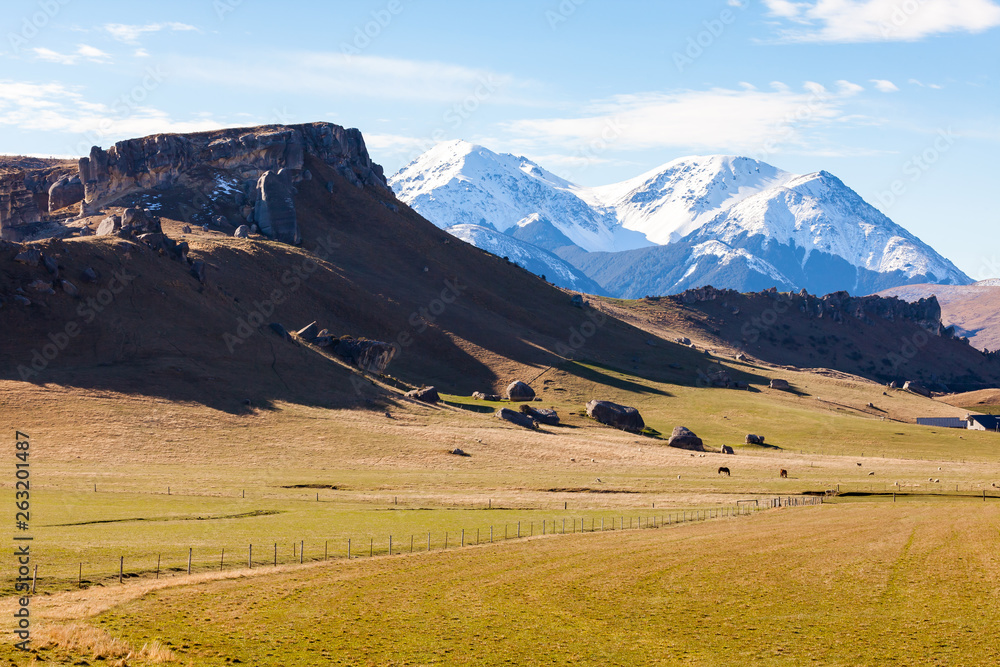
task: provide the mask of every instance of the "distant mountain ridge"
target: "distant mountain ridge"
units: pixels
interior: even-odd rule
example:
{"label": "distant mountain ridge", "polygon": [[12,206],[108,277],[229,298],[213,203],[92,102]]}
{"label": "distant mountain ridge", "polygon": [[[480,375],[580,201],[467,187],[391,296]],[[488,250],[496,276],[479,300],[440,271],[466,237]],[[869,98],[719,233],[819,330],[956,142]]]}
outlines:
{"label": "distant mountain ridge", "polygon": [[469,224],[490,228],[553,253],[582,271],[613,296],[633,298],[651,294],[670,294],[705,285],[749,292],[770,287],[824,293],[842,290],[858,295],[909,283],[967,284],[972,281],[948,260],[877,210],[832,174],[824,171],[806,175],[792,174],[751,158],[719,155],[681,158],[622,183],[592,188],[578,186],[555,175],[526,158],[496,153],[466,142],[446,142],[426,152],[388,180],[399,198],[443,229]]}

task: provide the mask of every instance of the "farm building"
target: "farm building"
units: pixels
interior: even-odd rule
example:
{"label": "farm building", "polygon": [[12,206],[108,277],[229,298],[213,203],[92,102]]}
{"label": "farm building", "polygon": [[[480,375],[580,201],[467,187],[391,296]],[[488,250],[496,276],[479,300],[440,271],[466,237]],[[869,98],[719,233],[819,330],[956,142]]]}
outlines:
{"label": "farm building", "polygon": [[967,429],[969,426],[967,419],[947,417],[925,417],[923,418],[917,418],[917,423],[921,425],[945,428]]}
{"label": "farm building", "polygon": [[967,418],[968,428],[973,430],[1000,431],[1000,417],[991,415],[969,415]]}

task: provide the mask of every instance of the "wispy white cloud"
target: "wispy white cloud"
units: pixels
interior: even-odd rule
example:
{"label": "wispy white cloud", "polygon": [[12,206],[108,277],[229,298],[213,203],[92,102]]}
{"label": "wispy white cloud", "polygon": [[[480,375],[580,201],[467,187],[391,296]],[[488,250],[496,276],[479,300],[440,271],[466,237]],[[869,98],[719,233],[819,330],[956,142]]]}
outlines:
{"label": "wispy white cloud", "polygon": [[[96,103],[86,99],[79,89],[59,83],[41,84],[0,79],[0,124],[26,130],[67,133],[79,135],[83,143],[100,143],[109,144],[120,139],[164,132],[190,132],[220,127],[219,123],[209,119],[200,119],[193,121],[176,121],[165,112],[148,106]],[[70,135],[67,143],[73,143]]]}
{"label": "wispy white cloud", "polygon": [[890,80],[876,79],[871,79],[870,82],[873,83],[878,91],[886,93],[894,92],[898,92],[899,88]]}
{"label": "wispy white cloud", "polygon": [[104,25],[103,29],[109,33],[113,38],[124,43],[133,45],[138,44],[140,38],[143,34],[158,32],[163,30],[180,31],[198,31],[197,27],[188,24],[176,22],[166,22],[164,23],[152,23],[140,25],[130,24],[109,23]]}
{"label": "wispy white cloud", "polygon": [[175,56],[166,61],[172,76],[189,78],[222,86],[248,87],[292,94],[323,94],[327,91],[333,95],[455,104],[474,111],[484,104],[499,102],[537,105],[541,95],[526,95],[529,91],[537,94],[545,90],[539,85],[497,72],[447,63],[360,55],[347,55],[335,52],[258,52],[245,53],[237,58],[227,59]]}
{"label": "wispy white cloud", "polygon": [[75,52],[65,54],[46,48],[33,48],[32,51],[37,59],[43,61],[66,65],[74,65],[83,60],[96,63],[107,63],[111,62],[111,55],[97,48],[84,44],[79,44]]}
{"label": "wispy white cloud", "polygon": [[941,85],[930,83],[926,83],[914,78],[908,79],[908,83],[915,85],[919,87],[925,87],[937,90],[943,89]]}
{"label": "wispy white cloud", "polygon": [[955,32],[977,33],[1000,26],[1000,7],[995,0],[912,0],[905,2],[898,0],[815,0],[800,2],[785,0],[763,0],[771,16],[786,24],[780,28],[782,39],[794,42],[842,42],[917,41],[933,35]]}
{"label": "wispy white cloud", "polygon": [[847,101],[864,89],[860,86],[842,80],[833,91],[815,82],[805,82],[798,92],[781,85],[772,91],[741,89],[686,90],[667,93],[654,92],[619,96],[596,102],[574,117],[529,119],[510,122],[501,126],[511,142],[518,142],[533,154],[561,151],[585,156],[623,151],[638,151],[650,149],[676,149],[761,155],[781,149],[807,149],[824,143],[814,134],[835,125],[871,121],[863,117],[849,114],[843,109]]}

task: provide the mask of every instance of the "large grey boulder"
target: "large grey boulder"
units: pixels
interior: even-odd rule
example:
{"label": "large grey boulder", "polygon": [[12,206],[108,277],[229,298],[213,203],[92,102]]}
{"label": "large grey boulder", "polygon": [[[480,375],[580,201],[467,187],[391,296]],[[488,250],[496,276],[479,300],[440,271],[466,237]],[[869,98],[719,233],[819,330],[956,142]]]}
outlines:
{"label": "large grey boulder", "polygon": [[702,440],[693,432],[682,426],[678,426],[673,429],[672,434],[668,442],[668,446],[694,451],[705,451]]}
{"label": "large grey boulder", "polygon": [[96,236],[104,236],[113,234],[121,230],[121,218],[117,215],[113,215],[104,219],[98,226],[96,232]]}
{"label": "large grey boulder", "polygon": [[264,235],[286,243],[297,244],[302,241],[298,231],[291,176],[285,169],[279,172],[267,171],[260,176],[256,186],[256,203],[254,213],[254,221]]}
{"label": "large grey boulder", "polygon": [[428,403],[435,403],[439,402],[440,398],[436,388],[432,386],[433,387],[423,387],[407,392],[404,396]]}
{"label": "large grey boulder", "polygon": [[556,411],[552,409],[534,408],[526,404],[522,404],[519,409],[521,413],[527,415],[537,422],[547,425],[559,425],[560,421],[559,417]]}
{"label": "large grey boulder", "polygon": [[587,403],[586,408],[588,416],[604,424],[628,431],[637,433],[642,431],[646,426],[637,408],[622,405],[607,401],[602,401],[594,399]]}
{"label": "large grey boulder", "polygon": [[931,391],[925,387],[913,381],[906,381],[903,386],[903,389],[922,396],[930,398],[931,396]]}
{"label": "large grey boulder", "polygon": [[535,391],[527,384],[520,381],[513,381],[507,388],[507,398],[511,401],[519,402],[532,401],[535,397]]}
{"label": "large grey boulder", "polygon": [[84,187],[78,175],[76,176],[69,176],[61,178],[51,185],[48,191],[48,209],[50,213],[79,202],[84,199]]}
{"label": "large grey boulder", "polygon": [[497,418],[526,428],[535,429],[537,425],[534,419],[527,415],[507,408],[501,408],[494,413]]}
{"label": "large grey boulder", "polygon": [[370,373],[383,374],[394,357],[397,349],[394,345],[383,341],[359,339],[346,336],[335,340],[331,339],[328,347],[342,359],[361,369]]}
{"label": "large grey boulder", "polygon": [[234,231],[234,237],[239,238],[248,238],[250,231],[249,227],[246,225],[241,225]]}
{"label": "large grey boulder", "polygon": [[745,437],[745,444],[754,445],[761,445],[765,444],[765,437],[760,435],[752,434],[747,434]]}
{"label": "large grey boulder", "polygon": [[789,383],[785,380],[781,379],[772,379],[769,384],[770,389],[783,390],[787,391],[790,387]]}

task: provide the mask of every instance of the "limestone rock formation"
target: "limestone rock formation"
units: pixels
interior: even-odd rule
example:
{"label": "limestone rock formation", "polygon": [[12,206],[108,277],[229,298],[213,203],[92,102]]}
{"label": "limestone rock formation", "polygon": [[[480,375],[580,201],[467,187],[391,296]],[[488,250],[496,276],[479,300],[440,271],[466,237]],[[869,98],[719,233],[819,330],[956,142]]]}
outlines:
{"label": "limestone rock formation", "polygon": [[672,434],[668,442],[668,446],[694,451],[705,451],[702,440],[693,432],[682,426],[678,426],[673,429]]}
{"label": "limestone rock formation", "polygon": [[555,426],[560,424],[560,420],[556,411],[552,409],[539,408],[537,409],[526,404],[522,404],[519,409],[520,412],[530,417],[537,422],[542,424]]}
{"label": "limestone rock formation", "polygon": [[264,171],[258,180],[255,191],[256,201],[253,218],[261,233],[271,238],[290,244],[297,244],[301,242],[297,223],[291,178],[287,170],[275,171]]}
{"label": "limestone rock formation", "polygon": [[507,388],[507,398],[512,401],[532,401],[535,397],[535,391],[527,384],[520,381],[513,381]]}
{"label": "limestone rock formation", "polygon": [[506,408],[501,408],[496,411],[495,416],[499,419],[527,428],[533,429],[537,428],[537,424],[533,418],[525,414]]}
{"label": "limestone rock formation", "polygon": [[608,401],[603,401],[594,399],[586,404],[587,415],[600,422],[613,427],[632,432],[640,432],[645,428],[645,424],[638,410],[634,407],[621,405]]}

